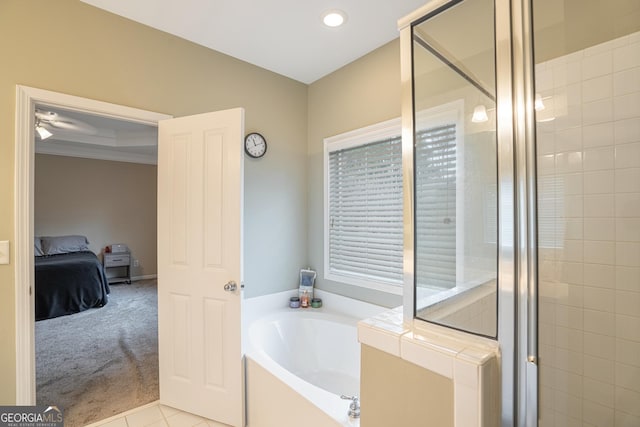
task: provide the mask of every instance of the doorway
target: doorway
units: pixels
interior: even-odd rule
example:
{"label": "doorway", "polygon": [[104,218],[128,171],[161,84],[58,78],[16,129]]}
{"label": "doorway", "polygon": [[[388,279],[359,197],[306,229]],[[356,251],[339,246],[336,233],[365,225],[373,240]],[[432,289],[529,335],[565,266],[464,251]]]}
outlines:
{"label": "doorway", "polygon": [[[157,127],[36,105],[36,130],[34,175],[34,238],[47,253],[37,251],[34,259],[35,275],[35,304],[36,404],[43,405],[55,404],[64,409],[65,423],[70,426],[87,424],[159,399],[157,295],[157,225]],[[88,242],[86,250],[55,245],[71,236]],[[120,242],[125,254],[108,252],[115,242]],[[127,266],[113,267],[106,260],[114,260]],[[91,261],[89,270],[81,260]]]}
{"label": "doorway", "polygon": [[35,371],[35,339],[34,328],[35,324],[34,299],[34,255],[33,251],[34,231],[34,205],[35,111],[36,105],[61,108],[69,111],[84,112],[94,115],[157,127],[160,120],[172,118],[167,115],[39,89],[22,86],[18,86],[16,100],[16,159],[15,204],[16,284],[16,404],[21,405],[32,405],[36,404]]}

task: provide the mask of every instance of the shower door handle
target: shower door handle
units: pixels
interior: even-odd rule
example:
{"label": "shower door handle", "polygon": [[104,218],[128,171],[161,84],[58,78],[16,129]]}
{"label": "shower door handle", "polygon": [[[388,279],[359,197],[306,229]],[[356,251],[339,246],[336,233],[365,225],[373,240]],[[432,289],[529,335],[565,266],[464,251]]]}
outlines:
{"label": "shower door handle", "polygon": [[224,290],[228,292],[235,292],[237,289],[237,285],[235,281],[230,281],[224,285]]}

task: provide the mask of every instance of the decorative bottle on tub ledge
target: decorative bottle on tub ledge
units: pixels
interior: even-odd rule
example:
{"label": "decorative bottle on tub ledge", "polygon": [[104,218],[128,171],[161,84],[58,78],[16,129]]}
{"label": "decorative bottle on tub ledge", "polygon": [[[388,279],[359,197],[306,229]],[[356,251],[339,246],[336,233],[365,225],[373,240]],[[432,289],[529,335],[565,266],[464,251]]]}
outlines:
{"label": "decorative bottle on tub ledge", "polygon": [[300,302],[302,307],[309,307],[314,296],[314,287],[316,276],[316,271],[309,269],[300,269],[299,294]]}

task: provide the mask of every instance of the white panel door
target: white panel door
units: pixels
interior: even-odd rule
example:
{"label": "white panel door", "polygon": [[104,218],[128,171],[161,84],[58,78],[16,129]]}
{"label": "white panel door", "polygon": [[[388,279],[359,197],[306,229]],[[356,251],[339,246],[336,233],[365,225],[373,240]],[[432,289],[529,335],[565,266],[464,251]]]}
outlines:
{"label": "white panel door", "polygon": [[[242,234],[243,170],[242,139],[245,115],[241,108],[159,121],[158,178],[158,301],[160,401],[164,404],[234,426],[242,426],[244,422],[244,388],[241,346],[241,305],[240,284],[242,280],[241,250]],[[231,282],[237,283],[237,290],[225,290],[225,285]]]}

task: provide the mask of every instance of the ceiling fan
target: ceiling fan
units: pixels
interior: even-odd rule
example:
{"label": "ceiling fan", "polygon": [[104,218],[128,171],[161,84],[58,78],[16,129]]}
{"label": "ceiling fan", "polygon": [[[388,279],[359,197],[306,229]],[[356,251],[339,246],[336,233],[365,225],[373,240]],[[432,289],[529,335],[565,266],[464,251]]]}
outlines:
{"label": "ceiling fan", "polygon": [[52,136],[55,130],[62,130],[67,132],[87,134],[91,135],[97,133],[96,128],[85,122],[64,115],[53,111],[48,111],[37,109],[35,111],[36,130],[41,140],[43,140]]}

